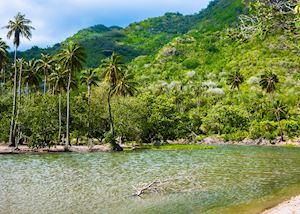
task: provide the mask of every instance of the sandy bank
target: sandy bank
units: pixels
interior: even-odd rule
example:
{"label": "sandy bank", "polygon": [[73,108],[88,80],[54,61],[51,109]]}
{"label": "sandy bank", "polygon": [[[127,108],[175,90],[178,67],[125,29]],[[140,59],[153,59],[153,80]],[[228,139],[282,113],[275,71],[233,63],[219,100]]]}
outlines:
{"label": "sandy bank", "polygon": [[[32,149],[25,145],[19,145],[17,149],[10,147],[9,146],[4,144],[5,145],[0,145],[0,154],[17,154],[36,153],[57,153],[66,152],[65,147],[63,146],[57,146],[49,148]],[[96,145],[91,147],[87,146],[70,146],[68,152],[82,153],[95,152],[106,152],[110,150],[107,146],[103,145]]]}
{"label": "sandy bank", "polygon": [[288,201],[286,201],[271,209],[265,211],[261,214],[300,214],[300,195],[298,196],[293,198]]}

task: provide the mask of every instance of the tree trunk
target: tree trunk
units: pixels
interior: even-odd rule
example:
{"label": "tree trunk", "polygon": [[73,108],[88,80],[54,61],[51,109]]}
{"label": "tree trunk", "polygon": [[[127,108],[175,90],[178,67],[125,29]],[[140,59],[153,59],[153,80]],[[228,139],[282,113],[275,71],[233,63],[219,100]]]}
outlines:
{"label": "tree trunk", "polygon": [[46,94],[46,90],[47,80],[46,72],[43,74],[45,75],[44,80],[44,94]]}
{"label": "tree trunk", "polygon": [[[108,103],[109,117],[110,127],[113,137],[114,139],[115,137],[115,131],[114,126],[112,113],[111,106],[111,96],[112,95],[108,94]],[[123,149],[119,144],[114,141],[110,143],[112,144],[112,150],[115,151],[123,151]]]}
{"label": "tree trunk", "polygon": [[17,44],[15,47],[14,61],[15,67],[14,79],[13,92],[13,105],[11,121],[10,128],[9,145],[9,146],[14,147],[15,147],[15,128],[15,121],[17,106],[16,100],[17,98],[17,68],[16,64],[17,52]]}
{"label": "tree trunk", "polygon": [[5,84],[6,80],[5,73],[5,69],[6,68],[2,67],[1,71],[3,75],[3,84]]}
{"label": "tree trunk", "polygon": [[281,125],[280,120],[280,116],[276,115],[276,117],[280,131],[281,139],[281,141],[284,141],[284,135]]}
{"label": "tree trunk", "polygon": [[[21,98],[22,94],[21,90],[22,82],[22,73],[23,67],[22,67],[23,65],[21,61],[19,74],[18,87],[18,97],[19,95],[18,103],[18,107],[16,116],[15,129],[20,131],[20,127],[18,127],[18,130],[17,128],[19,121],[19,117],[21,109],[21,102],[22,96]],[[20,139],[20,137],[19,138],[16,142],[16,147]],[[20,134],[19,136],[21,136],[21,132]]]}
{"label": "tree trunk", "polygon": [[91,86],[92,85],[88,84],[88,120],[87,124],[88,130],[88,139],[89,139],[91,134],[90,127],[90,105],[91,91]]}
{"label": "tree trunk", "polygon": [[115,133],[113,119],[111,108],[111,96],[109,93],[108,98],[108,104],[109,116],[110,128],[113,136],[115,137]]}
{"label": "tree trunk", "polygon": [[59,92],[59,126],[58,141],[59,145],[61,142],[61,134],[62,126],[62,122],[61,119],[62,121],[61,117],[62,119],[61,113],[61,92]]}
{"label": "tree trunk", "polygon": [[27,81],[26,83],[26,95],[30,94],[29,93],[29,85]]}
{"label": "tree trunk", "polygon": [[67,90],[67,114],[66,129],[66,146],[70,146],[70,138],[69,127],[70,111],[70,92],[71,76],[71,71],[69,71],[69,76]]}

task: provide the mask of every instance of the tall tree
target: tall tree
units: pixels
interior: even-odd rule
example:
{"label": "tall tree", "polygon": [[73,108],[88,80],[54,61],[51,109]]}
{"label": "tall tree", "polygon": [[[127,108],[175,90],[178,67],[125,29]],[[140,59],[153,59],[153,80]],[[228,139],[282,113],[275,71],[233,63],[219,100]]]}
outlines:
{"label": "tall tree", "polygon": [[287,113],[288,112],[287,107],[286,105],[279,101],[276,101],[274,105],[273,103],[272,109],[272,113],[273,112],[276,118],[278,124],[279,130],[280,128],[281,141],[284,141],[284,135],[282,127],[280,122],[281,120],[281,118],[285,117]]}
{"label": "tall tree", "polygon": [[[14,60],[14,64],[16,65],[17,53],[18,48],[20,44],[20,39],[22,36],[28,39],[29,41],[32,36],[31,30],[35,30],[34,29],[31,25],[30,27],[31,22],[30,20],[25,18],[25,15],[18,13],[14,18],[14,20],[10,20],[8,24],[8,25],[4,27],[9,30],[8,31],[7,36],[9,39],[14,35],[13,43],[15,47]],[[17,97],[17,66],[16,66],[15,66],[13,90],[13,105],[11,123],[9,140],[10,146],[15,147],[16,145],[15,141],[16,131],[14,127],[15,127],[15,121],[17,109],[17,105],[16,101]]]}
{"label": "tall tree", "polygon": [[111,57],[103,61],[101,67],[104,68],[104,82],[109,85],[108,86],[108,99],[107,97],[109,114],[110,130],[112,135],[111,139],[112,149],[115,151],[121,151],[123,150],[121,146],[115,141],[115,131],[113,119],[113,116],[111,108],[111,100],[112,96],[117,95],[133,95],[133,91],[135,90],[131,81],[132,80],[131,76],[126,74],[126,72],[125,72],[127,68],[123,62],[122,61],[120,56],[119,56],[115,53],[113,53]]}
{"label": "tall tree", "polygon": [[274,103],[273,101],[274,97],[274,94],[276,90],[276,84],[280,82],[279,81],[278,76],[274,73],[270,71],[267,71],[261,76],[260,85],[264,91],[265,90],[270,96],[270,102],[272,102],[272,110],[276,117],[280,131],[281,137],[281,141],[284,141],[284,136],[282,128],[280,122],[281,115],[285,114],[286,110],[285,112],[286,107],[280,102],[278,101]]}
{"label": "tall tree", "polygon": [[228,84],[232,85],[231,86],[231,89],[238,89],[238,90],[240,89],[240,85],[244,82],[244,78],[242,74],[238,71],[235,71],[231,73],[228,76]]}
{"label": "tall tree", "polygon": [[24,74],[24,81],[26,84],[27,92],[28,94],[28,88],[29,86],[32,91],[32,89],[37,90],[41,81],[41,76],[38,69],[37,68],[37,61],[33,59],[31,60],[29,60],[25,67]]}
{"label": "tall tree", "polygon": [[[44,94],[46,93],[47,85],[47,80],[48,76],[50,73],[52,69],[52,66],[53,60],[51,56],[47,54],[41,54],[41,60],[40,58],[37,62],[37,70],[42,71],[44,74]],[[48,86],[48,90],[50,90],[50,86]]]}
{"label": "tall tree", "polygon": [[19,120],[21,108],[22,96],[22,84],[23,68],[26,63],[23,58],[19,59],[18,58],[16,65],[18,69],[19,67],[19,71],[18,88],[18,92],[19,98],[17,104],[18,105],[16,117],[16,122],[15,127],[16,125],[16,130],[18,130],[18,133],[15,134],[18,134],[18,138],[17,142],[19,142],[21,138],[22,132],[21,134],[20,127],[21,129],[20,125]]}
{"label": "tall tree", "polygon": [[8,48],[9,48],[7,44],[0,38],[0,67],[1,75],[3,79],[3,83],[5,83],[6,76],[5,73],[5,67],[7,64],[9,60],[8,53]]}
{"label": "tall tree", "polygon": [[55,70],[49,75],[49,83],[53,84],[55,89],[54,92],[57,92],[59,96],[59,113],[58,118],[59,116],[59,126],[58,139],[58,143],[60,143],[62,138],[62,115],[61,108],[62,104],[61,99],[62,91],[66,91],[67,89],[67,82],[68,76],[67,72],[63,72],[60,66],[57,66]]}
{"label": "tall tree", "polygon": [[68,73],[67,97],[67,111],[66,132],[66,145],[70,147],[70,137],[69,128],[70,108],[70,91],[72,76],[73,73],[82,69],[85,61],[86,56],[82,47],[75,43],[70,42],[65,48],[64,46],[64,48],[58,56],[58,61]]}
{"label": "tall tree", "polygon": [[98,86],[98,81],[99,83],[100,79],[96,71],[96,70],[91,69],[87,69],[87,70],[82,71],[81,78],[81,82],[87,85],[88,91],[88,125],[87,123],[88,129],[88,138],[90,138],[90,109],[91,91],[91,87],[94,86]]}

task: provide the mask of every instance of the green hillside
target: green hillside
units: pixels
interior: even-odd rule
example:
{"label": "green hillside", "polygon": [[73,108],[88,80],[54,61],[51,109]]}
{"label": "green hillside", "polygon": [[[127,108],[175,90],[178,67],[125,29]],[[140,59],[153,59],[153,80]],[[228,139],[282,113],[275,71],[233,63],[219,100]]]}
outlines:
{"label": "green hillside", "polygon": [[117,26],[107,27],[102,25],[98,25],[81,30],[73,36],[61,43],[49,48],[43,49],[36,47],[21,53],[20,56],[26,59],[39,58],[41,53],[48,53],[52,54],[57,52],[60,48],[62,44],[72,40],[77,42],[84,47],[87,54],[87,67],[95,67],[99,65],[102,59],[103,59],[110,55],[114,51],[119,54],[128,62],[138,56],[143,55],[150,55],[154,54],[162,47],[176,37],[182,35],[195,28],[204,31],[210,30],[214,31],[218,29],[222,29],[230,25],[234,25],[237,19],[237,17],[243,10],[242,3],[238,0],[227,1],[225,0],[217,0],[212,2],[211,2],[207,9],[205,9],[194,15],[187,15],[185,16],[179,13],[167,13],[163,16],[154,18],[151,18],[141,22],[131,24],[126,28],[123,29]]}
{"label": "green hillside", "polygon": [[[261,143],[275,143],[282,139],[298,141],[300,130],[300,62],[299,58],[300,48],[300,20],[294,9],[298,5],[298,0],[284,0],[286,4],[280,4],[276,1],[249,1],[244,5],[241,0],[215,0],[208,7],[197,14],[186,16],[176,13],[169,13],[159,17],[132,24],[125,29],[98,25],[81,31],[61,44],[42,51],[56,52],[58,48],[72,39],[82,45],[87,53],[88,66],[97,66],[103,58],[110,56],[112,51],[119,53],[126,61],[126,67],[121,63],[118,56],[114,54],[109,60],[102,64],[103,69],[88,70],[83,73],[78,73],[83,69],[77,69],[76,78],[85,77],[84,81],[78,82],[79,87],[71,90],[71,114],[70,133],[79,138],[89,134],[98,139],[105,138],[114,142],[115,137],[120,137],[126,141],[147,142],[186,139],[193,141],[200,141],[207,137],[214,137],[227,141],[241,141]],[[27,135],[32,137],[34,132],[43,137],[45,131],[51,140],[56,139],[57,127],[53,124],[57,124],[57,112],[51,113],[48,106],[56,106],[58,98],[54,85],[52,95],[40,96],[39,91],[34,92],[37,96],[29,96],[24,103],[24,116],[20,120]],[[9,127],[10,110],[7,100],[3,99],[3,105],[7,110],[3,121]],[[23,54],[32,53],[37,54],[41,49],[34,48]],[[1,131],[3,140],[8,136],[8,129]],[[89,78],[94,78],[95,84],[89,87],[86,84],[91,82]],[[37,81],[31,88],[36,89],[42,81]],[[45,118],[44,112],[49,112],[47,120],[33,118]],[[55,64],[55,72],[61,68]],[[111,130],[115,123],[115,133]],[[104,80],[102,73],[106,73]],[[114,93],[109,100],[110,93]],[[62,94],[65,99],[65,91]]]}

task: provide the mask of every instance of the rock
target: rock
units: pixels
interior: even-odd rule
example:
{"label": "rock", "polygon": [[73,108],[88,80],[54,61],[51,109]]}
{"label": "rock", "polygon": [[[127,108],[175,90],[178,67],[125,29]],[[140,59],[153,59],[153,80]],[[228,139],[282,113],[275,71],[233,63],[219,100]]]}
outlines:
{"label": "rock", "polygon": [[201,142],[201,144],[224,144],[224,141],[223,140],[216,137],[208,137],[206,138],[205,138],[199,142]]}
{"label": "rock", "polygon": [[171,48],[165,48],[163,51],[163,55],[168,56],[170,56],[175,55],[177,50],[175,50],[177,49],[173,47]]}
{"label": "rock", "polygon": [[179,139],[177,140],[172,140],[174,141],[168,140],[167,139],[167,143],[170,144],[179,144],[184,145],[192,143],[188,140],[186,139]]}
{"label": "rock", "polygon": [[123,151],[123,148],[118,144],[114,144],[112,148],[112,151]]}
{"label": "rock", "polygon": [[153,146],[161,146],[163,144],[159,141],[157,140],[153,142]]}

